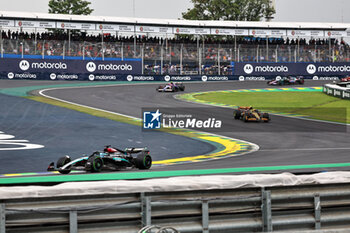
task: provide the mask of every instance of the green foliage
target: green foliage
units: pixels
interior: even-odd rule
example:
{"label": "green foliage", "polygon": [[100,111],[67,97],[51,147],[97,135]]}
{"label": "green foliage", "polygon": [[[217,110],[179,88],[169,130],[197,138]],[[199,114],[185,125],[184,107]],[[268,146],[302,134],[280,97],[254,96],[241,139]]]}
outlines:
{"label": "green foliage", "polygon": [[263,18],[270,17],[275,13],[274,9],[269,6],[269,0],[191,0],[194,5],[192,9],[188,9],[186,13],[182,13],[183,19],[194,20],[220,20],[243,21],[259,21]]}
{"label": "green foliage", "polygon": [[60,14],[81,15],[89,15],[94,11],[88,6],[92,3],[91,2],[83,0],[50,0],[48,5],[49,7],[49,13]]}

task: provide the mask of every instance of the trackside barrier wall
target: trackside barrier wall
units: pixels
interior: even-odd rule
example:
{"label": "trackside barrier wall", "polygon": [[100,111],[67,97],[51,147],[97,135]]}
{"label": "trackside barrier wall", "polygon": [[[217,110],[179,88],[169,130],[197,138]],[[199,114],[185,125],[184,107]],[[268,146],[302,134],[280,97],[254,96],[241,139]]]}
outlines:
{"label": "trackside barrier wall", "polygon": [[4,199],[0,200],[0,233],[39,232],[106,232],[125,233],[138,232],[142,227],[154,225],[174,228],[180,232],[257,232],[290,231],[296,232],[304,230],[342,228],[350,231],[350,183],[337,183],[331,184],[243,188],[162,192],[150,192],[115,194],[104,194],[100,195],[86,194],[78,196],[73,196],[68,193],[62,196]]}
{"label": "trackside barrier wall", "polygon": [[232,70],[225,75],[200,75],[189,72],[189,76],[184,70],[180,76],[169,73],[164,73],[144,74],[142,62],[140,59],[112,60],[103,60],[53,59],[15,58],[0,58],[0,79],[21,79],[44,80],[68,80],[113,81],[205,81],[217,81],[238,80],[242,81],[257,80],[263,81],[271,79],[279,78],[291,75],[296,76],[300,75],[307,79],[320,80],[337,80],[346,76],[350,73],[350,65],[347,63],[257,63],[231,62]]}
{"label": "trackside barrier wall", "polygon": [[325,84],[323,87],[323,91],[325,94],[340,98],[345,99],[350,99],[350,88],[347,88],[341,87],[335,84]]}

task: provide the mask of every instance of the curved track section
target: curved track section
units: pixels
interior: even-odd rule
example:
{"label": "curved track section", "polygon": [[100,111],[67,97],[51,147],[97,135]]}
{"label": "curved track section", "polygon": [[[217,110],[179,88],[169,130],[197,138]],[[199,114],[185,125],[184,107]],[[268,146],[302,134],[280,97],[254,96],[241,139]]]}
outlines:
{"label": "curved track section", "polygon": [[[219,115],[225,117],[225,122],[230,122],[225,126],[226,130],[219,134],[231,138],[237,138],[255,143],[260,146],[260,150],[244,156],[191,164],[181,164],[161,169],[167,170],[217,168],[229,168],[236,167],[302,165],[333,163],[346,163],[350,152],[349,139],[349,133],[335,130],[336,124],[299,119],[280,116],[274,116],[271,124],[246,124],[232,119],[232,110],[224,108],[210,110],[206,109],[201,112],[197,104],[180,101],[173,98],[173,94],[155,92],[156,84],[147,84],[143,85],[113,86],[94,88],[90,87],[49,90],[44,93],[48,95],[76,103],[133,116],[141,118],[141,108],[149,107],[154,108],[168,107],[177,108],[193,108],[196,114],[205,117]],[[223,90],[266,88],[266,82],[209,82],[207,83],[186,83],[186,92],[197,92]],[[320,86],[325,82],[310,81],[304,86]],[[326,169],[316,167],[312,171],[318,171]]]}
{"label": "curved track section", "polygon": [[[140,147],[147,146],[151,148],[151,153],[155,154],[158,160],[163,160],[171,158],[180,158],[184,156],[194,156],[200,154],[206,154],[216,149],[215,146],[204,141],[163,132],[142,132],[139,126],[114,121],[86,114],[76,111],[34,101],[29,99],[18,97],[0,94],[0,105],[3,109],[0,114],[1,131],[0,134],[0,155],[1,161],[0,174],[22,173],[45,171],[49,163],[56,160],[67,153],[73,157],[78,157],[84,154],[103,149],[104,145],[113,145],[121,148],[130,147]],[[26,145],[33,148],[27,148],[20,149]]]}

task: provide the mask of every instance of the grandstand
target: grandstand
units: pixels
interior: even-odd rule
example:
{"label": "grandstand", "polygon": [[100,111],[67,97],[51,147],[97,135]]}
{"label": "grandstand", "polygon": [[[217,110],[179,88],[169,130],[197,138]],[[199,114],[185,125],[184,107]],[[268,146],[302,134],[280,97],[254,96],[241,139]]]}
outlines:
{"label": "grandstand", "polygon": [[[142,60],[143,68],[143,74],[156,75],[203,75],[231,75],[232,62],[348,62],[350,58],[349,45],[342,39],[349,36],[346,30],[350,26],[346,24],[328,24],[261,22],[199,21],[175,20],[168,21],[160,20],[115,18],[105,18],[93,16],[78,16],[7,12],[1,12],[0,23],[2,31],[0,39],[1,47],[1,57],[34,58],[51,59],[114,60],[137,59]],[[74,30],[80,30],[82,33],[75,33]]]}

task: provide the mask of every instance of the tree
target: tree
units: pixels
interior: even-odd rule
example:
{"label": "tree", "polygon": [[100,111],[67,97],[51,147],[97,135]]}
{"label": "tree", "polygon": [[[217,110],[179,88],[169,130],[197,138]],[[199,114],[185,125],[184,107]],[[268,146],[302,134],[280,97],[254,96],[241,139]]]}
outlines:
{"label": "tree", "polygon": [[49,7],[49,13],[60,14],[83,15],[89,15],[94,11],[88,6],[92,3],[91,2],[83,0],[50,0],[48,5]]}
{"label": "tree", "polygon": [[274,8],[270,7],[269,0],[191,0],[194,5],[192,9],[188,9],[187,12],[182,13],[183,19],[194,20],[220,20],[243,21],[259,21],[263,18],[270,18],[275,12]]}

